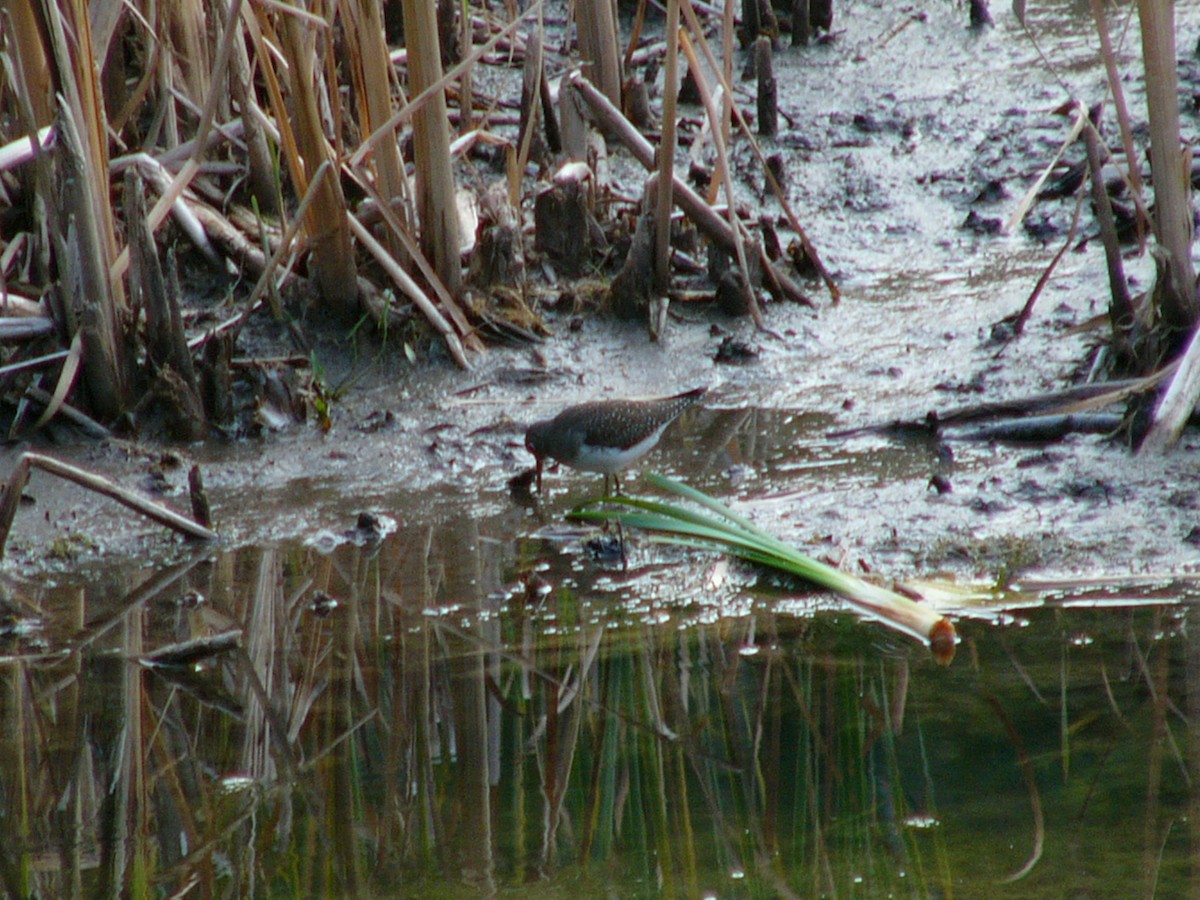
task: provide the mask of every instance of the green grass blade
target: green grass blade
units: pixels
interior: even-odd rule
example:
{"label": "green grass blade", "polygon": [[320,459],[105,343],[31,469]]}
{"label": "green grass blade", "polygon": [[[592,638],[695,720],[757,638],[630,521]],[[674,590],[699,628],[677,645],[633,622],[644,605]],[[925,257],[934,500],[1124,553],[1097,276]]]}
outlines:
{"label": "green grass blade", "polygon": [[[659,488],[695,503],[716,514],[719,518],[664,502],[624,496],[592,501],[572,511],[571,518],[589,521],[616,520],[623,525],[667,536],[667,540],[684,546],[725,550],[749,561],[792,574],[842,595],[863,611],[891,626],[929,641],[939,661],[948,662],[954,653],[954,628],[948,621],[929,607],[884,587],[864,580],[804,554],[769,534],[719,501],[690,486],[656,474],[648,474],[646,479]],[[602,502],[607,508],[596,508]]]}

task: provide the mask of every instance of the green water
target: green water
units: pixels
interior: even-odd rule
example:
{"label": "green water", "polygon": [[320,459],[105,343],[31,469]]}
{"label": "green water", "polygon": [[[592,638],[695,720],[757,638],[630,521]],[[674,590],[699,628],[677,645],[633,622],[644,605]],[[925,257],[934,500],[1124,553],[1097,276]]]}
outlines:
{"label": "green water", "polygon": [[[9,895],[250,896],[878,896],[989,897],[1196,895],[1191,777],[1200,762],[1200,645],[1184,628],[1192,608],[1180,589],[1059,599],[994,620],[959,619],[959,653],[949,668],[935,665],[922,645],[841,612],[790,615],[793,594],[734,566],[721,585],[693,591],[687,573],[706,584],[720,558],[638,548],[642,568],[626,574],[534,540],[517,545],[515,557],[469,537],[457,528],[397,534],[373,546],[246,548],[155,570],[111,571],[13,596],[12,609],[41,609],[46,627],[5,636],[0,674],[0,786],[5,835],[0,872]],[[236,632],[238,648],[157,665],[147,655],[172,643]]]}

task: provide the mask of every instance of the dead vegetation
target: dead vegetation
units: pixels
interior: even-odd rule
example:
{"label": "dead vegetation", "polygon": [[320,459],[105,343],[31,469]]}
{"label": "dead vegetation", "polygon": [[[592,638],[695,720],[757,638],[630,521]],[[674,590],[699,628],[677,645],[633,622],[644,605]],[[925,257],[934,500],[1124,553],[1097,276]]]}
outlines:
{"label": "dead vegetation", "polygon": [[[649,266],[633,303],[615,293],[609,304],[662,332],[668,298],[695,297],[695,286],[672,282],[672,261],[695,272],[694,251],[677,250],[676,205],[740,271],[762,272],[766,290],[777,298],[804,299],[779,257],[747,268],[747,254],[760,257],[753,214],[737,205],[722,161],[723,208],[677,181],[659,199],[653,251],[624,258],[639,210],[611,179],[602,134],[622,140],[660,179],[671,173],[676,119],[672,86],[660,152],[621,112],[635,108],[641,129],[654,128],[654,73],[664,56],[676,85],[681,48],[710,101],[702,139],[719,158],[737,120],[729,67],[698,69],[698,52],[723,23],[713,10],[672,3],[669,41],[644,42],[645,2],[639,5],[634,36],[623,44],[616,3],[535,3],[519,14],[514,4],[303,0],[293,4],[188,0],[178,2],[13,3],[4,10],[0,196],[5,224],[0,258],[8,318],[22,316],[39,324],[5,325],[4,393],[14,436],[70,413],[125,433],[197,440],[217,429],[240,433],[269,417],[260,394],[240,409],[231,405],[229,388],[253,367],[238,339],[260,310],[296,323],[316,311],[352,327],[370,326],[418,348],[439,339],[457,365],[468,368],[491,340],[537,340],[548,332],[537,311],[544,278],[584,278],[633,266]],[[197,307],[191,296],[197,282],[221,284],[231,310]],[[745,306],[761,322],[756,282],[740,278]],[[315,375],[302,367],[289,375],[294,393],[305,395]],[[20,411],[45,393],[52,398],[36,420]]]}

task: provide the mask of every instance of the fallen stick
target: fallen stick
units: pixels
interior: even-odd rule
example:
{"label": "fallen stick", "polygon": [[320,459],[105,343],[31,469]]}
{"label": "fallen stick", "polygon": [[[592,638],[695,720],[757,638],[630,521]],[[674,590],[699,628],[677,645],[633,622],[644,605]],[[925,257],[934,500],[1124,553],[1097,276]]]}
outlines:
{"label": "fallen stick", "polygon": [[242,631],[239,627],[228,631],[163,646],[152,651],[134,656],[137,662],[148,667],[172,667],[187,666],[221,653],[236,649],[240,646]]}
{"label": "fallen stick", "polygon": [[[60,402],[56,411],[81,428],[90,436],[97,439],[105,439],[112,436],[111,431],[101,424],[75,407],[65,402]],[[48,409],[53,404],[54,399],[50,392],[31,384],[25,390],[25,395]]]}
{"label": "fallen stick", "polygon": [[0,558],[2,558],[22,492],[27,483],[32,466],[108,497],[145,516],[190,538],[202,540],[217,540],[217,533],[175,512],[164,506],[118,486],[107,479],[43,454],[25,451],[18,461],[0,499]]}

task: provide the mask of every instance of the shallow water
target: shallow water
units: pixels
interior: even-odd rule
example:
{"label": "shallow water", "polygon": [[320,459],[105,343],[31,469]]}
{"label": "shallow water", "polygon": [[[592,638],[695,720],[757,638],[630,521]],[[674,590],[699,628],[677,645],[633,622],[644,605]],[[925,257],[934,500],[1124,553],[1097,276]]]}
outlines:
{"label": "shallow water", "polygon": [[[508,545],[462,520],[327,549],[292,544],[185,558],[168,568],[100,573],[80,584],[69,579],[21,598],[42,610],[48,627],[5,636],[0,767],[8,833],[3,877],[10,892],[56,896],[105,893],[118,882],[134,893],[236,896],[473,896],[496,893],[728,896],[1182,896],[1196,892],[1191,780],[1200,769],[1199,648],[1184,626],[1199,592],[1190,584],[1037,585],[961,615],[958,658],[938,667],[921,644],[850,616],[832,598],[699,554],[638,546],[628,573],[535,538]],[[169,644],[236,633],[236,649],[196,648],[160,655]]]}

